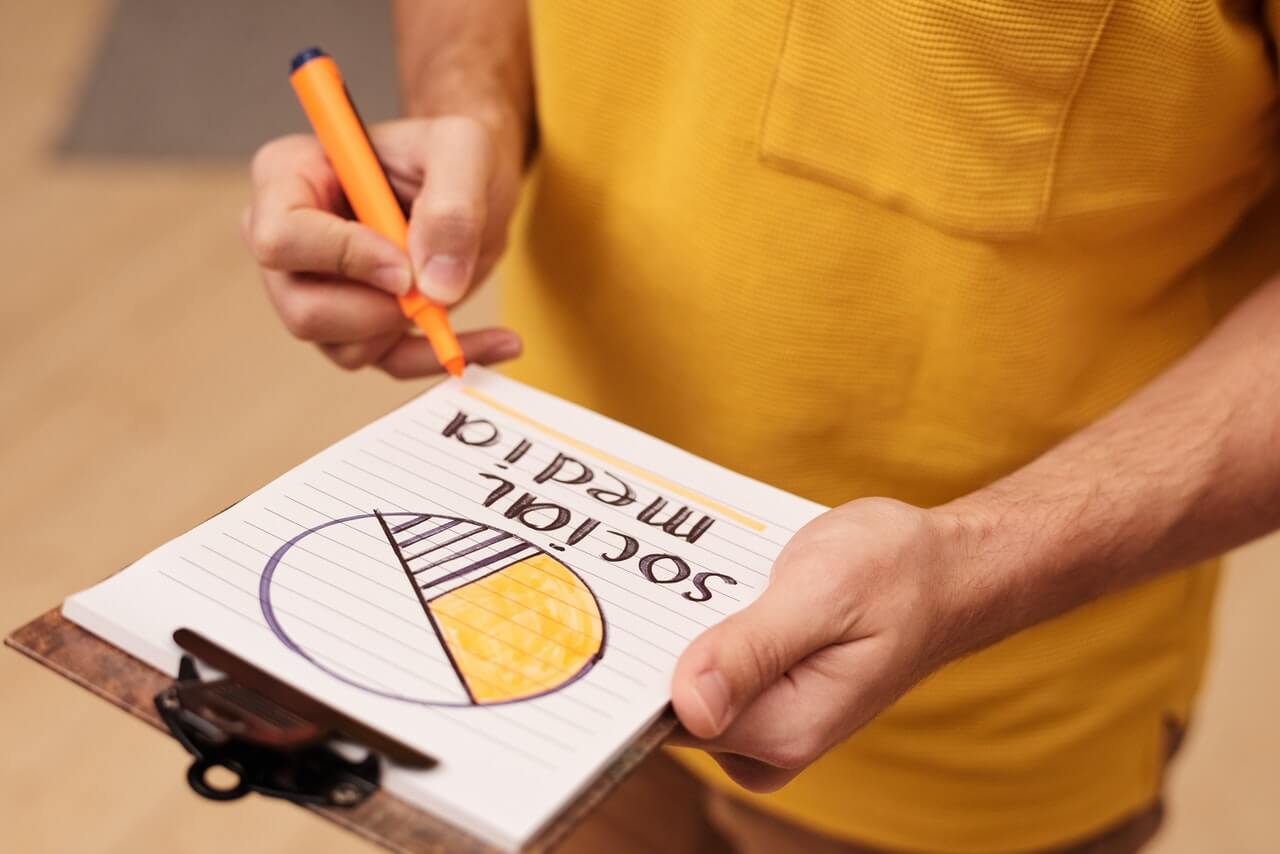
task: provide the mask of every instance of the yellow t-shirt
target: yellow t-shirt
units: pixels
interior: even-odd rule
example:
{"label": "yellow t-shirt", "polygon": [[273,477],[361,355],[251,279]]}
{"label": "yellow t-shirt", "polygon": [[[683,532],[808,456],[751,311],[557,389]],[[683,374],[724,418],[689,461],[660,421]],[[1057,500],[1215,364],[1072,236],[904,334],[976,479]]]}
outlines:
{"label": "yellow t-shirt", "polygon": [[[934,506],[1014,470],[1119,402],[1195,344],[1234,301],[1280,267],[1280,204],[1269,190],[1276,165],[1277,78],[1265,13],[1245,0],[643,0],[545,0],[533,3],[533,35],[541,146],[504,270],[507,320],[525,335],[527,352],[510,373],[742,472],[829,505],[873,494]],[[1077,610],[943,669],[777,794],[752,800],[818,830],[879,845],[952,852],[1007,851],[1064,842],[1096,830],[1149,802],[1158,788],[1164,718],[1186,719],[1203,662],[1217,568],[1204,566],[1175,573]],[[725,785],[705,758],[688,761]]]}

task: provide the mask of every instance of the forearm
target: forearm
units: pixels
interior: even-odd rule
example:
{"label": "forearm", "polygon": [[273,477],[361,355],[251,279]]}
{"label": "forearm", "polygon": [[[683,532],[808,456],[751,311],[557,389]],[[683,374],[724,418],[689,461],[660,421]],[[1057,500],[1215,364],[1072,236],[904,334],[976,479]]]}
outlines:
{"label": "forearm", "polygon": [[527,7],[525,0],[395,0],[393,5],[397,58],[406,114],[416,116],[465,115],[519,136],[522,143],[528,140],[533,122],[533,94]]}
{"label": "forearm", "polygon": [[1008,477],[938,509],[962,530],[967,555],[955,589],[964,648],[950,651],[964,653],[1103,594],[1220,553],[1280,526],[1280,279],[1275,279],[1235,310],[1199,346],[1114,411]]}

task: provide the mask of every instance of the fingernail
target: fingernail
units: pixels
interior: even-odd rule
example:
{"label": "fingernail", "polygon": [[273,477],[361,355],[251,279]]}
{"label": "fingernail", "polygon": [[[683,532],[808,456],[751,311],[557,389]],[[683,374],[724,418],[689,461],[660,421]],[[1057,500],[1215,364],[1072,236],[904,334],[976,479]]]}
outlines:
{"label": "fingernail", "polygon": [[467,284],[467,262],[459,257],[447,255],[436,255],[431,257],[423,267],[420,285],[427,296],[441,302],[451,304],[462,296]]}
{"label": "fingernail", "polygon": [[521,341],[513,335],[501,339],[494,343],[486,353],[487,359],[493,361],[503,361],[515,358],[521,353],[522,348]]}
{"label": "fingernail", "polygon": [[702,672],[695,680],[695,692],[716,732],[720,732],[729,710],[729,696],[728,685],[722,674],[714,670]]}
{"label": "fingernail", "polygon": [[401,295],[408,293],[412,286],[412,275],[407,266],[398,264],[379,267],[374,270],[371,277],[374,284],[380,288],[394,294]]}

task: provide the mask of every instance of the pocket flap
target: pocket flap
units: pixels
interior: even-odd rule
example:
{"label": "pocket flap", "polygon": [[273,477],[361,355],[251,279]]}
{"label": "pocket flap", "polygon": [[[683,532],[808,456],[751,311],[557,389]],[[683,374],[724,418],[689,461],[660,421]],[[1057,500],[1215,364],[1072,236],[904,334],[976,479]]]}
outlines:
{"label": "pocket flap", "polygon": [[851,191],[949,230],[987,236],[1022,236],[1038,232],[1048,205],[1057,145],[1069,107],[1114,0],[901,0],[845,3],[828,0],[795,0],[762,128],[760,154],[766,164]]}

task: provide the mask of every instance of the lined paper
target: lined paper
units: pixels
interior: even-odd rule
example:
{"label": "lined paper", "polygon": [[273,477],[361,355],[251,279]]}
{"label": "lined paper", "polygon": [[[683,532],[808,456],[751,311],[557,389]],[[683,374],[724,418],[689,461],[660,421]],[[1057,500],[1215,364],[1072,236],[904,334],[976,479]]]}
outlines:
{"label": "lined paper", "polygon": [[298,688],[441,760],[431,771],[390,768],[383,784],[393,793],[500,847],[514,851],[530,839],[663,710],[675,661],[693,637],[758,596],[775,557],[792,533],[824,508],[718,467],[624,426],[485,370],[469,367],[465,383],[451,379],[345,439],[110,579],[67,600],[65,616],[163,671],[176,673],[180,652],[170,637],[179,626],[192,629]]}

